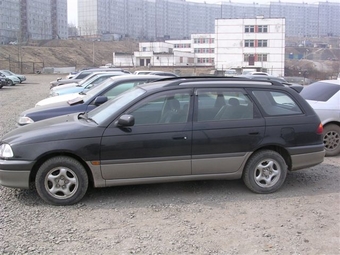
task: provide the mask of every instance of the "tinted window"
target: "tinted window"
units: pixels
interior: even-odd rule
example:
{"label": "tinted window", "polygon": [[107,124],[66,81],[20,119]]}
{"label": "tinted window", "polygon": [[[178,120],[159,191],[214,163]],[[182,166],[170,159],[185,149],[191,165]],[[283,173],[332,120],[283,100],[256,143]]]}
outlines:
{"label": "tinted window", "polygon": [[279,115],[288,115],[301,114],[302,112],[298,105],[295,102],[290,96],[286,94],[281,92],[269,91],[253,91],[253,95],[255,96],[265,113],[272,116]]}
{"label": "tinted window", "polygon": [[324,102],[330,99],[333,95],[339,91],[340,87],[339,85],[322,82],[317,82],[303,88],[303,89],[300,93],[300,94],[303,98],[307,100],[324,101]]}
{"label": "tinted window", "polygon": [[176,123],[182,123],[187,122],[188,114],[189,113],[190,97],[189,93],[178,93],[174,94],[170,94],[157,96],[143,102],[139,106],[135,107],[130,113],[134,116],[135,120],[135,125],[155,124]]}
{"label": "tinted window", "polygon": [[251,119],[259,117],[259,115],[250,99],[241,91],[229,90],[215,90],[213,89],[209,91],[203,90],[198,91],[197,121],[213,121],[228,120],[247,119]]}

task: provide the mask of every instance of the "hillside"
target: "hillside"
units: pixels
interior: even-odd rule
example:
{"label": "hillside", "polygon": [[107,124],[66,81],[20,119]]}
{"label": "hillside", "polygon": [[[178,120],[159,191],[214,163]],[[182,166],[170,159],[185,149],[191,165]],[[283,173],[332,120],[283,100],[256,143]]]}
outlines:
{"label": "hillside", "polygon": [[93,42],[74,40],[52,40],[33,45],[0,45],[0,69],[9,69],[16,72],[27,73],[32,73],[45,67],[62,67],[73,66],[79,69],[90,66],[100,66],[108,63],[112,63],[112,52],[132,52],[138,50],[138,44],[131,41],[121,41],[105,42],[97,41]]}

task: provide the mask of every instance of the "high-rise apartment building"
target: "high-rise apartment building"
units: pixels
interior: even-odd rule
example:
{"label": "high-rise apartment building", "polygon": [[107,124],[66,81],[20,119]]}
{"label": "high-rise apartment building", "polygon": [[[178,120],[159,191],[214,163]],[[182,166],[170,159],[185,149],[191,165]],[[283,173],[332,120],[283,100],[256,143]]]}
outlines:
{"label": "high-rise apartment building", "polygon": [[253,4],[235,3],[230,1],[219,4],[213,4],[199,3],[181,0],[78,0],[78,24],[81,36],[99,37],[104,34],[116,34],[122,37],[129,37],[143,40],[174,39],[189,39],[191,34],[204,33],[213,33],[215,19],[221,19],[254,18],[261,15],[265,18],[285,18],[286,22],[286,36],[340,36],[340,2],[323,2],[311,4],[302,3],[276,2],[272,2],[265,4],[251,3]]}
{"label": "high-rise apartment building", "polygon": [[39,40],[59,38],[68,38],[67,11],[67,0],[2,0],[0,3],[0,42],[3,44],[10,42],[10,41],[25,42],[29,40]]}

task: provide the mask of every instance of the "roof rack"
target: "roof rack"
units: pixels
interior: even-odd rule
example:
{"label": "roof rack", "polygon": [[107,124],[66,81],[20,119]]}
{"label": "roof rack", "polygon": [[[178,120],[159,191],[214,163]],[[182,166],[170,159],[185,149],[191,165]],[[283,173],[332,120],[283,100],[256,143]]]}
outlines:
{"label": "roof rack", "polygon": [[246,77],[247,76],[240,77],[230,76],[232,77],[222,76],[182,76],[178,77],[168,77],[162,78],[156,81],[181,81],[177,83],[172,83],[165,86],[179,85],[184,82],[193,81],[204,81],[208,80],[223,81],[235,81],[256,82],[266,82],[272,84],[270,85],[279,86],[284,86],[284,81],[281,82],[276,80],[265,79],[269,77],[264,75],[264,79],[251,79]]}

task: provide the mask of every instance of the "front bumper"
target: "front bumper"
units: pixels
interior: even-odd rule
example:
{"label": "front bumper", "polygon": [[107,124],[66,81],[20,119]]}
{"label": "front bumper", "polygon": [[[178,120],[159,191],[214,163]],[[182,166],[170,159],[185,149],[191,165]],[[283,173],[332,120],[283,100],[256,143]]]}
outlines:
{"label": "front bumper", "polygon": [[20,161],[4,160],[0,160],[0,185],[7,187],[16,188],[27,189],[29,188],[29,184],[31,169],[34,163],[35,162],[27,161]]}

